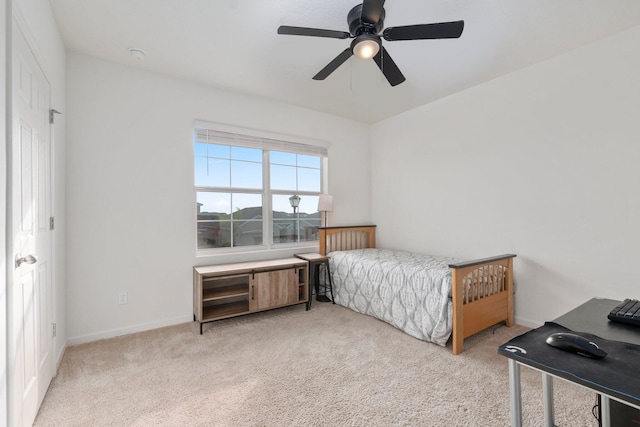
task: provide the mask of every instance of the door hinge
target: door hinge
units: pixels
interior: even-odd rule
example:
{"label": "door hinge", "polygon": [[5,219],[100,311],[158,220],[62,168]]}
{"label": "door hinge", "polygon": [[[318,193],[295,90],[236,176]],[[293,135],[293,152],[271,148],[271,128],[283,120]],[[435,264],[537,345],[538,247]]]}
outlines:
{"label": "door hinge", "polygon": [[54,124],[54,114],[62,114],[62,113],[54,109],[50,109],[49,112],[49,122],[50,124]]}
{"label": "door hinge", "polygon": [[54,230],[55,226],[55,224],[54,217],[50,217],[50,230]]}
{"label": "door hinge", "polygon": [[57,330],[56,329],[57,325],[56,323],[52,323],[52,338],[55,338],[57,334]]}

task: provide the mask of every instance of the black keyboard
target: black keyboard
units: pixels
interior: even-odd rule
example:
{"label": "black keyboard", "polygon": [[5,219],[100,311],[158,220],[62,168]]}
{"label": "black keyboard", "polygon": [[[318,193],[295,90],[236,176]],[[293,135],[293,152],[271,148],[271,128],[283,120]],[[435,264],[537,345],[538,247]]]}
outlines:
{"label": "black keyboard", "polygon": [[607,317],[612,321],[630,324],[636,326],[640,326],[640,301],[636,299],[626,299],[618,305],[609,313]]}

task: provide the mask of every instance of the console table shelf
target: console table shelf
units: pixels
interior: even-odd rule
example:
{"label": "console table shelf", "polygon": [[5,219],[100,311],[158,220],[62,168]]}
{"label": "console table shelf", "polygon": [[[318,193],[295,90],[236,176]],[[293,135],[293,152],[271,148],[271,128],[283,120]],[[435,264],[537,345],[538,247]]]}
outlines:
{"label": "console table shelf", "polygon": [[308,262],[297,258],[286,258],[273,260],[194,267],[194,321],[200,322],[200,334],[202,334],[202,324],[221,319],[302,303],[307,303],[309,299],[308,276]]}
{"label": "console table shelf", "polygon": [[212,301],[221,299],[225,299],[238,296],[248,296],[248,290],[242,288],[232,287],[223,288],[212,290],[207,289],[203,289],[203,294],[202,301]]}
{"label": "console table shelf", "polygon": [[219,320],[224,318],[233,317],[239,314],[244,313],[249,311],[249,306],[247,301],[237,301],[233,302],[228,302],[212,306],[203,306],[203,317],[201,322],[204,323],[210,321]]}

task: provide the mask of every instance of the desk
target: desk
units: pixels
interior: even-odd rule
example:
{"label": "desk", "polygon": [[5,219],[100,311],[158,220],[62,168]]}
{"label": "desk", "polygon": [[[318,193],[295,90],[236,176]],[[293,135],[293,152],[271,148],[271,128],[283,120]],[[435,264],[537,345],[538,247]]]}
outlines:
{"label": "desk", "polygon": [[[544,408],[544,422],[547,427],[554,427],[553,400],[553,378],[559,378],[583,386],[601,395],[601,418],[603,427],[610,427],[610,398],[640,410],[640,387],[630,380],[625,383],[617,383],[610,377],[604,378],[596,372],[604,366],[594,364],[598,362],[567,353],[567,357],[562,360],[565,365],[574,361],[581,363],[595,363],[577,374],[575,369],[562,367],[548,361],[535,360],[533,352],[524,353],[517,348],[517,344],[525,342],[528,337],[535,338],[535,343],[544,343],[544,338],[549,330],[565,328],[578,332],[589,333],[606,340],[609,346],[624,347],[620,342],[640,345],[640,328],[609,321],[606,316],[620,301],[604,299],[593,299],[542,327],[515,338],[499,348],[499,353],[509,359],[511,422],[513,427],[520,427],[522,424],[520,378],[520,366],[524,365],[542,372]],[[608,356],[602,360],[614,366],[620,362],[616,354],[609,352]],[[640,348],[627,345],[624,351],[630,351],[634,361],[639,357]],[[547,344],[539,344],[542,352],[555,352],[560,350],[545,347]],[[540,337],[535,334],[545,334]]]}

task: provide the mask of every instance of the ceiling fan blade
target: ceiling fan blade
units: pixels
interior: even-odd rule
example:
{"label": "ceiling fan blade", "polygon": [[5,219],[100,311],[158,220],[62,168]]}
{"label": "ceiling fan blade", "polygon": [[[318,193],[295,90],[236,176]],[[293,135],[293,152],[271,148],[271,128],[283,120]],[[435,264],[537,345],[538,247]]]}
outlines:
{"label": "ceiling fan blade", "polygon": [[321,37],[330,38],[345,39],[351,37],[350,33],[342,31],[329,30],[323,29],[319,29],[302,27],[284,26],[280,26],[277,31],[278,34],[309,36]]}
{"label": "ceiling fan blade", "polygon": [[389,55],[383,45],[380,50],[373,58],[390,84],[391,86],[395,86],[405,81],[405,78],[395,63]]}
{"label": "ceiling fan blade", "polygon": [[323,80],[327,77],[348,59],[353,55],[352,51],[350,47],[342,52],[313,77],[314,80]]}
{"label": "ceiling fan blade", "polygon": [[378,23],[383,12],[383,7],[385,0],[363,0],[362,7],[361,20],[368,24],[374,25]]}
{"label": "ceiling fan blade", "polygon": [[458,38],[461,36],[464,26],[464,21],[455,21],[440,23],[403,26],[386,28],[383,33],[383,38],[388,41],[409,40]]}

